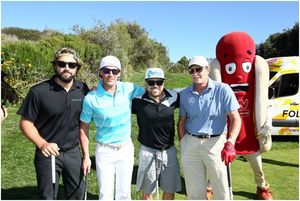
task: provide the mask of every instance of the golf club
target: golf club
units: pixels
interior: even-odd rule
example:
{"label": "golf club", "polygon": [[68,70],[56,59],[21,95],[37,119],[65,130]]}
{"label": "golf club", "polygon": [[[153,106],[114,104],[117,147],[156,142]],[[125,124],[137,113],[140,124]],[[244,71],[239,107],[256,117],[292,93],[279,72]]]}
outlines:
{"label": "golf club", "polygon": [[84,193],[85,191],[84,196],[84,200],[87,200],[87,196],[88,184],[88,173],[86,173],[85,180],[85,188]]}
{"label": "golf club", "polygon": [[231,174],[230,163],[226,166],[227,170],[227,175],[228,181],[229,193],[229,197],[231,201],[233,198],[232,191],[231,178]]}
{"label": "golf club", "polygon": [[56,192],[55,194],[56,190],[55,186],[56,182],[56,177],[55,162],[55,156],[53,155],[51,155],[51,165],[52,177],[53,193],[53,200],[57,199],[56,198]]}
{"label": "golf club", "polygon": [[160,153],[156,152],[155,155],[155,160],[156,174],[156,193],[157,195],[156,196],[158,201],[160,199],[159,194],[159,180],[158,182],[159,176],[159,172],[158,174],[159,170],[159,166],[158,155]]}

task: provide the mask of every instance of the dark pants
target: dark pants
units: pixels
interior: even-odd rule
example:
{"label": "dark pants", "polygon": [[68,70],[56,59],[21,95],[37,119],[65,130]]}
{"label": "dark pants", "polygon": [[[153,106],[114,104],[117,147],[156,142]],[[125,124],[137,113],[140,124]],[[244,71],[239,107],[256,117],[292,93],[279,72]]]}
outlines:
{"label": "dark pants", "polygon": [[[80,151],[79,146],[78,146],[73,149],[69,150],[65,152],[60,152],[59,156],[55,157],[56,173],[56,186],[55,199],[56,199],[58,191],[60,174],[62,176],[66,198],[67,199],[76,200],[83,199],[84,193],[84,185],[82,167],[81,169],[82,163],[82,159]],[[40,195],[40,199],[53,200],[53,187],[52,180],[51,161],[51,157],[46,157],[37,149],[35,156],[35,161],[34,161],[36,172],[37,182]]]}

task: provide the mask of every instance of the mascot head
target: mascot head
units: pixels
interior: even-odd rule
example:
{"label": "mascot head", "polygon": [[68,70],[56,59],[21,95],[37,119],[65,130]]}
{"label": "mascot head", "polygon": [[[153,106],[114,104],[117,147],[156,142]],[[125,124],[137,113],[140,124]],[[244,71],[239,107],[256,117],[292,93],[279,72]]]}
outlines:
{"label": "mascot head", "polygon": [[244,32],[231,32],[231,33],[224,35],[219,41],[216,48],[216,56],[221,66],[221,71],[222,81],[229,84],[235,92],[237,90],[248,91],[249,87],[249,84],[254,82],[254,71],[255,49],[255,45],[254,41],[251,36]]}

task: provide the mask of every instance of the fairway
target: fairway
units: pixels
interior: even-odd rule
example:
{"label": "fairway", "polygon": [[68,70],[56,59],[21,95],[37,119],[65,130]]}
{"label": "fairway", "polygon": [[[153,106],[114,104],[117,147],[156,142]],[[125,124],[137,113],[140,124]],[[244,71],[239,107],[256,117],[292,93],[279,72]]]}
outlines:
{"label": "fairway", "polygon": [[[17,109],[16,107],[9,107],[9,116],[2,124],[1,147],[1,198],[7,200],[38,199],[36,185],[35,171],[33,163],[34,153],[34,145],[26,139],[21,133],[18,127],[19,116],[15,114]],[[281,200],[299,200],[299,169],[298,142],[274,142],[273,147],[271,151],[263,154],[263,168],[265,173],[266,179],[270,184],[274,199]],[[233,189],[234,199],[244,200],[253,199],[257,199],[255,194],[256,188],[252,172],[248,163],[241,158],[237,158],[232,165],[232,169]],[[98,190],[94,163],[92,169],[89,179],[88,199],[98,200],[97,194]],[[133,127],[132,136],[135,146],[135,156],[137,156],[138,149],[137,136],[137,126],[135,122],[135,118],[133,115]],[[135,165],[133,176],[132,189],[132,199],[141,199],[140,194],[135,189],[135,181],[137,166]],[[176,193],[176,199],[187,199],[184,192]],[[94,162],[94,154],[95,140],[91,141],[91,155]],[[63,199],[63,192],[61,187],[59,197]],[[137,158],[135,158],[135,164],[137,164]],[[91,138],[95,137],[92,134]],[[178,147],[178,142],[176,146]]]}

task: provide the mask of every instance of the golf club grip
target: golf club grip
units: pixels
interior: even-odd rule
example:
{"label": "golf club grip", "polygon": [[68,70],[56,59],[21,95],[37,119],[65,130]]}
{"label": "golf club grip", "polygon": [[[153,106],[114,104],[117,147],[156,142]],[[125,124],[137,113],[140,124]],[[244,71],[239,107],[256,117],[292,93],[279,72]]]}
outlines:
{"label": "golf club grip", "polygon": [[229,197],[230,200],[233,200],[232,189],[231,173],[230,162],[226,167],[227,171],[228,181]]}
{"label": "golf club grip", "polygon": [[51,155],[51,164],[52,178],[52,183],[55,184],[56,182],[56,177],[55,162],[55,156],[53,155]]}
{"label": "golf club grip", "polygon": [[229,163],[227,167],[226,165],[227,172],[228,182],[228,186],[231,187],[231,176],[230,163]]}

